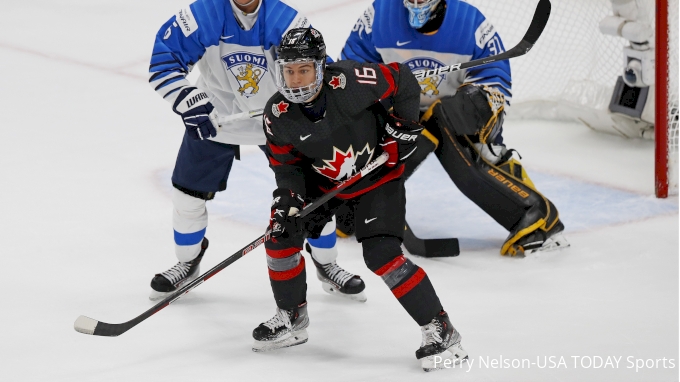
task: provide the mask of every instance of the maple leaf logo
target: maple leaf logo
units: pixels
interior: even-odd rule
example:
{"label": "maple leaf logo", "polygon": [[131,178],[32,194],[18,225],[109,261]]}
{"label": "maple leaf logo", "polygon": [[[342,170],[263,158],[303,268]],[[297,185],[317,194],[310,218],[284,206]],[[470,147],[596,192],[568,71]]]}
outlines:
{"label": "maple leaf logo", "polygon": [[276,117],[280,117],[281,114],[288,112],[288,110],[289,104],[284,101],[282,101],[277,104],[273,104],[272,107],[272,112]]}
{"label": "maple leaf logo", "polygon": [[333,76],[331,80],[330,79],[329,84],[335,91],[335,89],[340,88],[344,89],[346,85],[346,78],[344,74],[340,74],[339,76]]}
{"label": "maple leaf logo", "polygon": [[357,160],[361,155],[365,153],[369,155],[366,162],[370,161],[374,151],[368,144],[359,152],[355,153],[351,144],[347,151],[343,151],[333,146],[333,160],[322,160],[326,164],[322,167],[313,166],[314,170],[323,175],[336,181],[346,180],[357,172],[356,166]]}

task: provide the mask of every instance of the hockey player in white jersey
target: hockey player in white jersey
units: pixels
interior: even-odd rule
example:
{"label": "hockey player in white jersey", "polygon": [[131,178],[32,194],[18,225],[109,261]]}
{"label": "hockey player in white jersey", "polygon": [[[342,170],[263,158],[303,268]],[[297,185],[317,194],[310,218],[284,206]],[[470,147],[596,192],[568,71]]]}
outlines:
{"label": "hockey player in white jersey", "polygon": [[[243,120],[227,124],[219,128],[218,117],[263,108],[267,101],[277,90],[273,76],[275,49],[286,31],[293,28],[310,26],[307,18],[282,0],[198,0],[181,10],[163,25],[156,36],[149,72],[149,83],[183,120],[186,130],[178,155],[172,177],[173,225],[177,264],[166,271],[155,275],[151,282],[152,291],[150,299],[158,300],[199,276],[199,266],[208,246],[208,240],[205,236],[208,220],[206,201],[213,199],[216,192],[225,190],[233,160],[239,156],[239,145],[262,145],[266,143],[260,120]],[[325,290],[365,302],[363,280],[339,267],[336,262],[335,231],[333,220],[319,239],[309,241],[319,277]],[[195,65],[201,72],[196,84],[192,84],[185,78]]]}
{"label": "hockey player in white jersey", "polygon": [[[410,175],[430,152],[434,151],[442,165],[461,192],[510,232],[500,251],[502,255],[522,255],[528,252],[568,245],[560,234],[564,227],[552,202],[539,193],[519,161],[512,155],[515,150],[506,148],[502,135],[505,107],[512,101],[510,61],[505,60],[443,75],[426,78],[421,81],[421,122],[427,127],[418,142],[419,151],[406,162],[406,176]],[[341,59],[380,63],[399,62],[408,65],[411,70],[435,69],[439,67],[461,63],[502,53],[504,49],[500,36],[479,10],[467,2],[454,0],[374,0],[355,25],[341,53]],[[346,225],[342,216],[338,213],[338,227],[341,231]]]}

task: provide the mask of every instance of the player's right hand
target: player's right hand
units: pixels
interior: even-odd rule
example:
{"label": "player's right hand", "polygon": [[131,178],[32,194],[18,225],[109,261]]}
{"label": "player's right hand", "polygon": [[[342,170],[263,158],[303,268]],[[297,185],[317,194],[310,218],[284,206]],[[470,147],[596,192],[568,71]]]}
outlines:
{"label": "player's right hand", "polygon": [[273,192],[273,199],[271,207],[270,223],[271,233],[272,237],[281,237],[285,232],[292,233],[298,230],[298,220],[297,216],[300,210],[304,207],[305,203],[304,198],[300,195],[288,189],[278,188]]}
{"label": "player's right hand", "polygon": [[388,167],[393,167],[402,162],[412,154],[414,153],[417,148],[416,140],[423,130],[423,126],[417,123],[392,116],[387,122],[385,128],[385,133],[383,140],[380,144],[385,152],[389,154],[388,160],[385,165]]}
{"label": "player's right hand", "polygon": [[190,137],[196,140],[201,140],[217,136],[218,121],[217,112],[214,107],[209,101],[209,97],[206,92],[195,87],[185,87],[180,90],[179,94],[173,105],[173,111],[181,116]]}

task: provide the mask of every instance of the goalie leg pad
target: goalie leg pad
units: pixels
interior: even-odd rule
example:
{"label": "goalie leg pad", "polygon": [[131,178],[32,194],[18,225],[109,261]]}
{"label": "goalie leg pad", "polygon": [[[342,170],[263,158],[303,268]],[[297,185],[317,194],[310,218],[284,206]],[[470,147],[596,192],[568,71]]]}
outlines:
{"label": "goalie leg pad", "polygon": [[462,193],[511,233],[501,248],[501,255],[515,255],[523,253],[525,249],[541,245],[549,237],[563,230],[557,210],[551,202],[536,190],[518,161],[510,159],[497,166],[487,161],[479,154],[470,138],[466,136],[456,136],[451,128],[445,124],[446,118],[438,118],[443,138],[440,148],[436,152],[438,158],[454,183]]}

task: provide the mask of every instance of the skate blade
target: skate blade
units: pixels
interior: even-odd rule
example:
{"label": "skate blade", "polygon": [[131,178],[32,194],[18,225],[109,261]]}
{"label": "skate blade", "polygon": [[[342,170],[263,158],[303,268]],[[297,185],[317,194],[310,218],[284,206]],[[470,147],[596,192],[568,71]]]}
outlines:
{"label": "skate blade", "polygon": [[176,286],[175,290],[168,292],[163,292],[157,291],[153,289],[152,290],[149,296],[149,300],[153,301],[157,301],[165,298],[184,286],[197,278],[199,274],[198,268],[197,271],[194,275],[187,278],[181,282]]}
{"label": "skate blade", "polygon": [[338,290],[333,286],[328,283],[322,280],[322,286],[323,290],[332,295],[336,295],[345,298],[355,301],[362,302],[366,302],[367,298],[364,291],[356,294],[347,294],[343,293]]}
{"label": "skate blade", "polygon": [[562,234],[556,234],[545,241],[541,247],[540,247],[525,251],[526,254],[532,254],[542,252],[550,252],[570,247],[570,244]]}
{"label": "skate blade", "polygon": [[290,334],[289,334],[281,339],[274,341],[261,341],[255,340],[252,350],[255,352],[265,352],[298,345],[306,343],[308,340],[308,334],[306,330],[307,329],[303,329]]}
{"label": "skate blade", "polygon": [[[421,366],[425,372],[430,372],[443,369],[456,367],[469,359],[467,352],[457,343],[441,353],[421,359]],[[453,362],[444,362],[447,360],[451,360]]]}

